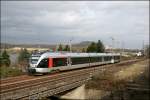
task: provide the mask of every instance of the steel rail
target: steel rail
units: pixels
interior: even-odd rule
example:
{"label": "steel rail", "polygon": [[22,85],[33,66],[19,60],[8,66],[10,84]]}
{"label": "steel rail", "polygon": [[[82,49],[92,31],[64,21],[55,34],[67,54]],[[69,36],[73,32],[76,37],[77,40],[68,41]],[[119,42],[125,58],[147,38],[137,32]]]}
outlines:
{"label": "steel rail", "polygon": [[22,75],[24,76],[13,77],[5,79],[0,80],[1,84],[12,83],[17,81],[22,80],[28,79],[35,78],[34,76]]}
{"label": "steel rail", "polygon": [[63,77],[67,77],[65,78],[69,77],[67,75],[73,74],[74,75],[81,73],[81,74],[85,72],[89,74],[90,72],[91,71],[86,71],[80,70],[82,71],[77,72],[79,71],[75,72],[68,73],[64,75],[59,76],[61,75],[49,78],[48,76],[48,78],[44,78],[43,80],[43,78],[38,80],[29,81],[28,80],[26,84],[26,80],[24,83],[24,81],[20,83],[11,84],[2,86],[1,89],[0,93],[5,91],[10,90],[13,88],[19,88],[24,87],[29,84],[30,86],[31,83],[36,84],[40,82],[38,81],[43,81],[48,80],[50,82],[60,79]]}
{"label": "steel rail", "polygon": [[21,99],[25,100],[30,99],[42,99],[42,97],[46,97],[51,96],[58,93],[63,92],[67,90],[69,90],[79,86],[83,84],[89,80],[90,79],[85,79],[87,80],[77,81],[79,82],[74,82],[70,84],[66,84],[68,85],[58,87],[58,88],[46,90],[47,91],[42,91],[42,93],[40,93],[36,94],[21,98]]}
{"label": "steel rail", "polygon": [[[69,84],[71,84],[68,82],[75,82],[76,81],[85,79],[89,77],[89,73],[83,73],[85,74],[80,74],[67,77],[62,78],[58,80],[52,81],[53,82],[47,81],[41,82],[35,85],[35,84],[30,85],[23,88],[21,89],[23,90],[26,88],[31,88],[31,87],[35,89],[37,86],[37,90],[38,89],[42,86],[40,85],[44,85],[41,87],[44,87],[49,86],[50,88],[48,89],[52,89],[56,88],[66,83]],[[7,95],[8,96],[10,92],[7,91],[7,93],[0,94],[4,96]],[[29,94],[35,94],[36,92],[35,91],[31,91],[33,92]],[[16,93],[20,93],[19,90],[22,88],[19,88],[18,92]],[[37,92],[38,93],[40,91],[37,91]],[[48,88],[43,88],[46,89]],[[63,81],[63,84],[62,83]],[[59,84],[56,84],[57,83]]]}

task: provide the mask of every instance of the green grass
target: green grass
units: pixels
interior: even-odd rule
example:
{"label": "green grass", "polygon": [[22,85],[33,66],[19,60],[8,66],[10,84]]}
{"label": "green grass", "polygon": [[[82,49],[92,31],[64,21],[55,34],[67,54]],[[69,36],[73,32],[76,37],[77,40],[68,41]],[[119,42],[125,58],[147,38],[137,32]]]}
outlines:
{"label": "green grass", "polygon": [[24,73],[22,71],[16,68],[12,67],[1,66],[0,68],[0,72],[1,78],[11,77],[16,76],[22,75]]}

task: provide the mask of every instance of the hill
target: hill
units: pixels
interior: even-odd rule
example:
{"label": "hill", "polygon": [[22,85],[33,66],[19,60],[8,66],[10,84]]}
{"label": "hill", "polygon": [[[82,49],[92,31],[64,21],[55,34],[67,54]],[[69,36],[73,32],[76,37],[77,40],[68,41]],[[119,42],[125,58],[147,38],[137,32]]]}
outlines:
{"label": "hill", "polygon": [[[17,44],[5,43],[1,43],[1,48],[7,48],[7,49],[16,47],[25,48],[40,48],[38,47],[43,48],[56,48],[57,45],[60,45],[58,44]],[[76,48],[80,47],[79,48],[81,47],[84,48],[88,46],[92,41],[82,41],[82,42],[74,44],[71,45],[74,47],[78,47]],[[62,43],[62,45],[63,45],[63,44]]]}

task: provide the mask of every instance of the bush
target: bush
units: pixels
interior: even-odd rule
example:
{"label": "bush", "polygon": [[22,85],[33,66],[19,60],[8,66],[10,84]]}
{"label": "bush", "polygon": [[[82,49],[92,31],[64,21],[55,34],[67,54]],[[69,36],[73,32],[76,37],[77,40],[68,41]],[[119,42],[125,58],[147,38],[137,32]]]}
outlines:
{"label": "bush", "polygon": [[10,77],[21,75],[23,74],[21,70],[18,69],[13,67],[9,67],[1,66],[0,68],[0,72],[1,78]]}
{"label": "bush", "polygon": [[21,49],[18,59],[19,62],[25,62],[29,60],[30,54],[27,49]]}
{"label": "bush", "polygon": [[10,60],[9,56],[6,50],[5,49],[1,55],[0,53],[0,66],[10,66],[11,61]]}
{"label": "bush", "polygon": [[93,42],[88,46],[87,51],[88,52],[97,52],[97,46],[95,42]]}

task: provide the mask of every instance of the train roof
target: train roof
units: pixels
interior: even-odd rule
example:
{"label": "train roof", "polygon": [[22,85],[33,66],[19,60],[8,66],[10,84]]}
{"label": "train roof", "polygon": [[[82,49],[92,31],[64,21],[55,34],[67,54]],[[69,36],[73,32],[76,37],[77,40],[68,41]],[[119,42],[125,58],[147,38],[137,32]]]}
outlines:
{"label": "train roof", "polygon": [[[36,55],[38,56],[43,56],[43,58],[50,57],[55,58],[59,58],[72,57],[88,57],[101,56],[118,56],[121,54],[117,53],[73,53],[59,52],[46,52],[46,53]],[[36,56],[35,54],[31,56]]]}

